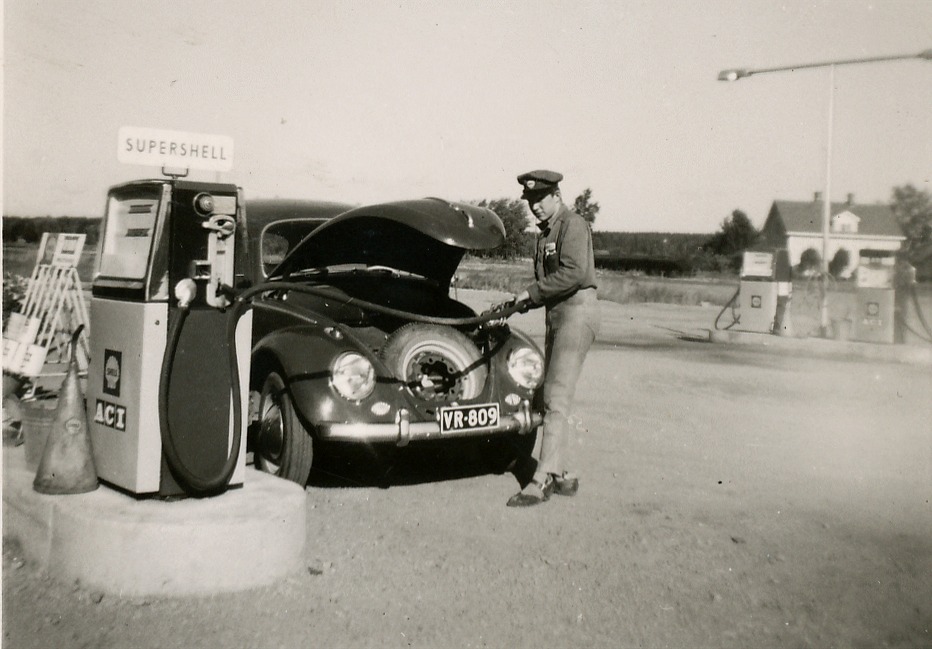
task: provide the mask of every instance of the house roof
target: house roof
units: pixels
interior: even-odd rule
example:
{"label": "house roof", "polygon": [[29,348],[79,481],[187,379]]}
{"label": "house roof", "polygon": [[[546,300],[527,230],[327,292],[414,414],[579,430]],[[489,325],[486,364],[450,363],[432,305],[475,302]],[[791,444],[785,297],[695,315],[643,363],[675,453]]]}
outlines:
{"label": "house roof", "polygon": [[[833,203],[830,212],[832,217],[845,212],[850,212],[860,219],[857,235],[863,236],[904,237],[903,233],[891,208],[882,204],[853,204],[845,202]],[[822,229],[822,219],[823,205],[821,201],[788,201],[778,200],[774,202],[772,210],[782,222],[787,233],[820,233]]]}

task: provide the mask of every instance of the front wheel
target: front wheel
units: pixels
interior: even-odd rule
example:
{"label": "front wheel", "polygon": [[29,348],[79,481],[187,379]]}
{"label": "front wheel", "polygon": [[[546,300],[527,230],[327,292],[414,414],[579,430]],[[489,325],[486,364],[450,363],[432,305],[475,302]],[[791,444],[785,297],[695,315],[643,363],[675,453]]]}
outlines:
{"label": "front wheel", "polygon": [[309,477],[313,458],[313,439],[300,420],[295,410],[292,399],[281,375],[274,370],[266,375],[262,385],[259,403],[259,417],[253,442],[254,463],[257,469],[294,482],[304,487]]}

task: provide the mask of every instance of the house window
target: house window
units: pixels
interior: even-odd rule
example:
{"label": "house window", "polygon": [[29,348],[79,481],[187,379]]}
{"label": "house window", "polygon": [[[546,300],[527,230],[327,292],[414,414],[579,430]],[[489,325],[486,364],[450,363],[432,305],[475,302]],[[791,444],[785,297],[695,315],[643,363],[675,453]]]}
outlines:
{"label": "house window", "polygon": [[833,217],[831,230],[836,233],[857,233],[859,218],[851,212],[846,211]]}

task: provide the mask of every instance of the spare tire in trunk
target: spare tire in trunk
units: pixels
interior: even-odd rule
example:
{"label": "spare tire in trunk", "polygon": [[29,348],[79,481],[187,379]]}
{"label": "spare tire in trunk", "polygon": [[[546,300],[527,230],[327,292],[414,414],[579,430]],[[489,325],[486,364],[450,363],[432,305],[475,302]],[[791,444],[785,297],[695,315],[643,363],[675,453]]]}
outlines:
{"label": "spare tire in trunk", "polygon": [[404,382],[416,397],[426,402],[441,405],[475,398],[483,391],[488,375],[488,367],[476,345],[464,334],[450,327],[432,324],[410,323],[399,328],[388,339],[381,352],[381,358],[396,378]]}

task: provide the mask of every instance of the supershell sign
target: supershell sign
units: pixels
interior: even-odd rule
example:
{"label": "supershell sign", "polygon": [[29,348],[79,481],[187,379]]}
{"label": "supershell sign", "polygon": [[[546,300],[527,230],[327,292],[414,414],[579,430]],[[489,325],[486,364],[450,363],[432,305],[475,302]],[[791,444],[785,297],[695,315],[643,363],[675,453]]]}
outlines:
{"label": "supershell sign", "polygon": [[228,136],[128,126],[119,128],[118,139],[118,160],[123,163],[189,169],[199,169],[217,171],[230,171],[233,165],[233,140]]}

